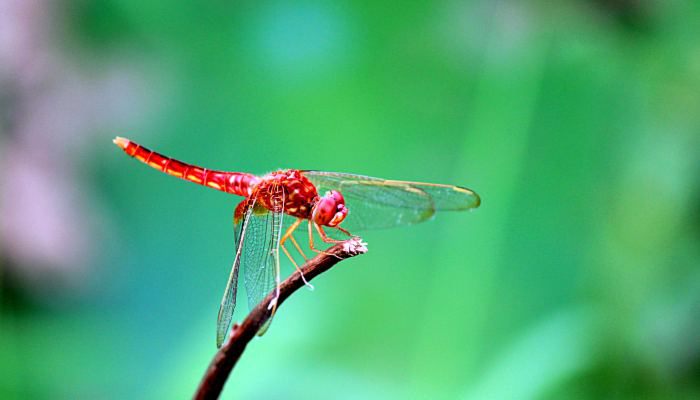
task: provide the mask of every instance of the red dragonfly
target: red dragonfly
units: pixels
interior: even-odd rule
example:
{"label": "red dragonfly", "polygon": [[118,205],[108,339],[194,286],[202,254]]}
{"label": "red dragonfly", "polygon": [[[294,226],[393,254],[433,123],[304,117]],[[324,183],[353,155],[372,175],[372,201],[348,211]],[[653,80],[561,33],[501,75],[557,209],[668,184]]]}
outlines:
{"label": "red dragonfly", "polygon": [[[160,154],[125,138],[117,137],[113,141],[130,156],[158,170],[183,179],[228,193],[244,197],[234,210],[234,233],[236,244],[236,254],[221,303],[217,323],[217,348],[222,345],[229,330],[236,302],[239,270],[242,264],[249,308],[253,308],[273,290],[279,295],[280,275],[279,248],[291,260],[297,270],[301,272],[286,246],[288,240],[306,260],[303,250],[292,234],[302,223],[306,223],[311,251],[322,252],[314,246],[314,230],[324,243],[339,243],[327,234],[326,228],[351,237],[350,231],[391,227],[418,223],[431,218],[438,211],[460,211],[479,207],[480,197],[472,190],[458,186],[390,180],[351,174],[291,169],[272,172],[261,177],[246,173],[217,171],[191,165]],[[277,297],[267,306],[273,316],[277,305]],[[285,215],[293,218],[291,222],[285,223]],[[266,325],[259,334],[265,333]]]}

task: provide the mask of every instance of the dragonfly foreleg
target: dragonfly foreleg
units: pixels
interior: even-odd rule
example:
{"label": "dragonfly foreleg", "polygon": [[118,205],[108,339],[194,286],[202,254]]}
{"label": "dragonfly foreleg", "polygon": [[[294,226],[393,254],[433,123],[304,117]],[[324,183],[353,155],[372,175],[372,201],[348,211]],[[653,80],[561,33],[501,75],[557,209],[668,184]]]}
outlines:
{"label": "dragonfly foreleg", "polygon": [[339,226],[336,226],[335,229],[339,230],[341,232],[350,237],[355,237],[350,232],[343,228]]}
{"label": "dragonfly foreleg", "polygon": [[[325,243],[329,243],[334,244],[341,243],[344,241],[330,238],[327,235],[323,229],[319,224],[315,223],[314,224],[314,225],[321,238]],[[346,233],[348,233],[349,232],[342,230]]]}
{"label": "dragonfly foreleg", "polygon": [[[319,228],[318,224],[314,223],[313,221],[309,220],[308,227],[309,241],[309,245],[312,251],[323,254],[333,256],[340,259],[338,255],[331,253],[318,249],[314,245],[313,234],[313,230],[312,225],[314,225],[318,231]],[[319,231],[322,238],[323,239],[324,235],[326,239],[332,240],[325,235],[325,232]],[[338,244],[343,241],[337,241]],[[324,242],[330,243],[325,240]]]}

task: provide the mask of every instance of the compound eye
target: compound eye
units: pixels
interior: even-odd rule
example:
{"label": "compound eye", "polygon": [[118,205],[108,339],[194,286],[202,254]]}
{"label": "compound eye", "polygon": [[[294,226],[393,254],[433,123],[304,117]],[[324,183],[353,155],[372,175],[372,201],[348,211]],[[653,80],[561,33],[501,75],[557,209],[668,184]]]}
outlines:
{"label": "compound eye", "polygon": [[334,227],[341,223],[346,216],[348,211],[344,203],[344,199],[341,193],[337,191],[329,191],[321,198],[315,206],[312,215],[313,220],[320,225]]}

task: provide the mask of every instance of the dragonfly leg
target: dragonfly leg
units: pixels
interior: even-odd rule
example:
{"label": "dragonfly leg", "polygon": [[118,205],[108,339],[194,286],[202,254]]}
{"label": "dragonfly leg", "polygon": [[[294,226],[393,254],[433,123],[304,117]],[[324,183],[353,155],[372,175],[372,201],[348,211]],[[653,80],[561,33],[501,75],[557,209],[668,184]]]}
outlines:
{"label": "dragonfly leg", "polygon": [[308,259],[303,251],[301,247],[293,235],[288,239],[290,239],[295,247],[301,255],[304,260],[304,261],[308,261]]}
{"label": "dragonfly leg", "polygon": [[350,237],[355,237],[350,232],[343,228],[339,226],[336,226],[335,228],[346,235]]}
{"label": "dragonfly leg", "polygon": [[327,235],[323,229],[319,224],[315,223],[314,224],[314,225],[320,236],[322,240],[326,243],[330,243],[335,244],[344,242],[341,240],[336,240],[329,237]]}
{"label": "dragonfly leg", "polygon": [[282,237],[281,236],[280,243],[282,244],[288,239],[292,237],[293,232],[297,229],[300,224],[302,220],[301,218],[298,218],[295,222],[291,224]]}
{"label": "dragonfly leg", "polygon": [[335,254],[329,253],[325,251],[318,249],[314,246],[313,231],[312,224],[316,225],[310,220],[309,221],[308,225],[309,243],[310,249],[315,252],[318,253],[335,256],[337,257]]}
{"label": "dragonfly leg", "polygon": [[308,261],[308,259],[300,246],[297,241],[294,237],[293,232],[296,230],[303,220],[304,219],[298,218],[287,230],[281,239],[281,244],[283,244],[288,238],[292,243],[297,250],[301,255],[304,261]]}
{"label": "dragonfly leg", "polygon": [[300,275],[304,284],[312,290],[314,289],[314,286],[309,283],[306,279],[301,269],[293,258],[284,244],[283,245],[282,243],[281,248],[285,254],[290,260]]}
{"label": "dragonfly leg", "polygon": [[293,232],[297,229],[303,219],[299,218],[290,226],[282,237],[280,241],[280,246],[285,254],[290,260],[294,266],[301,276],[304,283],[308,287],[313,290],[314,286],[309,283],[306,279],[302,271],[294,259],[289,252],[285,245],[286,240],[290,239],[297,249],[301,254],[305,261],[307,260],[305,255],[296,241],[293,236]]}
{"label": "dragonfly leg", "polygon": [[[330,253],[326,251],[320,250],[314,247],[314,232],[311,226],[312,224],[316,226],[316,229],[319,229],[316,223],[309,220],[309,247],[311,247],[311,250],[315,252],[324,254],[328,256],[332,256],[338,259],[342,259],[336,254]],[[326,236],[325,232],[319,231],[322,239],[323,239],[324,235],[327,240],[333,240]],[[339,240],[334,243],[342,243],[342,240]],[[331,243],[333,242],[328,242],[324,239],[323,241],[327,243]]]}
{"label": "dragonfly leg", "polygon": [[308,225],[309,245],[311,250],[317,253],[321,253],[324,251],[315,248],[313,238],[312,222],[313,221],[309,220]]}

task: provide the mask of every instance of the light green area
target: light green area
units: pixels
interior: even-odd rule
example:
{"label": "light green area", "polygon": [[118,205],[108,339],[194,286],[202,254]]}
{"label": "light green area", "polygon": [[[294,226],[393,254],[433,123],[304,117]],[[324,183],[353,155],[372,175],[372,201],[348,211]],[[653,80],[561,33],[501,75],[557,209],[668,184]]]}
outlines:
{"label": "light green area", "polygon": [[[213,168],[262,173],[278,168],[316,169],[466,186],[480,193],[483,205],[473,212],[440,214],[432,221],[406,228],[362,233],[370,253],[345,262],[314,282],[316,291],[301,290],[281,308],[266,336],[251,343],[227,385],[223,398],[352,399],[687,399],[700,397],[700,7],[693,2],[609,2],[646,5],[636,11],[592,1],[537,2],[489,1],[384,4],[379,2],[246,3],[93,0],[61,3],[63,12],[55,12],[57,50],[81,73],[94,74],[118,64],[142,77],[137,87],[145,105],[140,117],[107,127],[80,163],[84,188],[96,205],[107,233],[78,293],[57,293],[45,301],[27,285],[3,295],[0,310],[0,398],[189,398],[214,352],[216,314],[234,252],[231,216],[238,199],[160,174],[128,159],[111,144],[112,136],[124,136],[180,159]],[[245,301],[240,297],[234,319],[245,317]]]}

